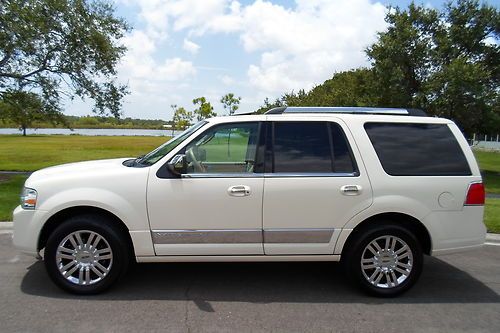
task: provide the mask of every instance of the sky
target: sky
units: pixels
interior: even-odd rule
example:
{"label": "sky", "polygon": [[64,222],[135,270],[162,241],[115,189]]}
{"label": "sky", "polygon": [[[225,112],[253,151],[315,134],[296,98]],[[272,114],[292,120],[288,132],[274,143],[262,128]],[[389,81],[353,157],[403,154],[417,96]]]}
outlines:
{"label": "sky", "polygon": [[[129,85],[130,94],[125,97],[123,105],[123,117],[171,120],[173,113],[171,105],[183,106],[188,110],[194,109],[192,100],[203,95],[210,101],[219,115],[225,114],[219,99],[225,94],[231,92],[242,98],[238,112],[251,112],[258,108],[266,97],[273,99],[287,92],[303,89],[308,90],[330,78],[336,72],[369,65],[363,49],[376,41],[377,33],[387,28],[384,19],[387,5],[406,7],[411,1],[380,0],[162,0],[114,0],[117,15],[122,17],[134,28],[120,41],[129,49],[118,65],[118,81]],[[92,102],[75,100],[67,103],[65,113],[72,115],[91,115]],[[436,8],[442,8],[444,1],[427,0],[422,4]]]}

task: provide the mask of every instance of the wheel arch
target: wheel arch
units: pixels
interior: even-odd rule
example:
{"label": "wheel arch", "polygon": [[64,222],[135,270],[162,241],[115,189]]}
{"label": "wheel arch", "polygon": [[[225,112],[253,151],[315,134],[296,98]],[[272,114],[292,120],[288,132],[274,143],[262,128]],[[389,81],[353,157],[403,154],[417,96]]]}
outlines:
{"label": "wheel arch", "polygon": [[51,233],[68,218],[81,215],[98,215],[103,216],[121,232],[125,238],[131,253],[130,252],[131,258],[135,258],[135,253],[133,244],[128,227],[126,225],[119,217],[105,209],[93,206],[73,206],[61,210],[52,215],[44,224],[40,232],[37,245],[37,252],[44,248]]}
{"label": "wheel arch", "polygon": [[342,247],[342,254],[347,249],[360,232],[377,225],[392,225],[401,226],[413,233],[421,245],[423,253],[431,256],[432,250],[432,240],[429,232],[424,224],[416,218],[408,214],[397,212],[386,212],[374,215],[364,220],[354,227],[354,228],[349,234]]}

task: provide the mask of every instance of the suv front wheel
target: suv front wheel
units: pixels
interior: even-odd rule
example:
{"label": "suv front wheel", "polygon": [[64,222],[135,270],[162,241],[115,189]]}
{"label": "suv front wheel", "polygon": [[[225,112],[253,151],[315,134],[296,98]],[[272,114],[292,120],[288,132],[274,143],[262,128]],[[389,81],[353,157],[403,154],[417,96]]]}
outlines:
{"label": "suv front wheel", "polygon": [[84,215],[70,218],[62,223],[49,237],[44,254],[44,261],[48,274],[55,284],[67,291],[78,294],[93,294],[101,292],[109,287],[126,271],[130,256],[123,236],[117,228],[113,227],[112,223],[100,215]]}
{"label": "suv front wheel", "polygon": [[387,297],[395,296],[408,290],[417,280],[422,270],[423,256],[420,244],[413,234],[406,229],[395,225],[382,225],[361,231],[349,245],[346,255],[343,260],[347,267],[348,273],[364,290],[373,295]]}

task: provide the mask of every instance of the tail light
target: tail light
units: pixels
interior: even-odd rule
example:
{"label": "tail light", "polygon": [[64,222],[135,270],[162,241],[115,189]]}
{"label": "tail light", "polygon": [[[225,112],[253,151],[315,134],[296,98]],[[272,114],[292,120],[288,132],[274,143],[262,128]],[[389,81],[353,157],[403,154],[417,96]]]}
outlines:
{"label": "tail light", "polygon": [[466,198],[464,205],[484,205],[485,201],[485,191],[484,186],[482,182],[479,182],[475,183],[471,183],[469,186]]}

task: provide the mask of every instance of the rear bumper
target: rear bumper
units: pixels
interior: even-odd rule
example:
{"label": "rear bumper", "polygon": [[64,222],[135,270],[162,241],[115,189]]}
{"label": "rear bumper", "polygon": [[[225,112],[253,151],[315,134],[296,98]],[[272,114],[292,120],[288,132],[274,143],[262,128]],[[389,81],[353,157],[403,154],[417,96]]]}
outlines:
{"label": "rear bumper", "polygon": [[437,256],[451,254],[464,252],[481,249],[484,245],[484,242],[480,244],[461,247],[444,249],[438,250],[433,250],[432,254],[433,256]]}
{"label": "rear bumper", "polygon": [[485,241],[487,231],[483,221],[484,206],[465,206],[462,211],[450,212],[434,212],[427,217],[424,222],[428,229],[432,240],[432,255],[440,255],[466,251],[477,249],[482,247]]}

